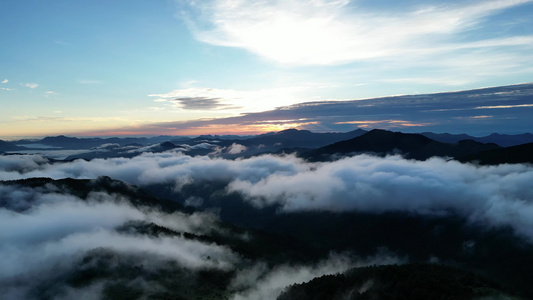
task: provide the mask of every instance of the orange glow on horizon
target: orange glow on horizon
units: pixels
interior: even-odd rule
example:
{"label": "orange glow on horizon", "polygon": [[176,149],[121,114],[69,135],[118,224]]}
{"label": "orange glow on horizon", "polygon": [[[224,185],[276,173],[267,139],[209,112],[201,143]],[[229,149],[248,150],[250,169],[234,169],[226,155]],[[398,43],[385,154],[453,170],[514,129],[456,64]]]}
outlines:
{"label": "orange glow on horizon", "polygon": [[215,125],[211,125],[199,127],[194,127],[178,131],[177,135],[202,135],[206,134],[229,135],[253,135],[266,133],[280,131],[288,129],[301,129],[301,125],[302,126],[313,124],[317,124],[317,122],[307,122],[303,123],[286,123],[272,124],[274,123],[243,125],[239,124]]}
{"label": "orange glow on horizon", "polygon": [[100,131],[82,132],[68,134],[74,136],[86,137],[109,136],[152,136],[161,135],[184,136],[192,136],[212,134],[213,135],[254,135],[280,131],[288,129],[302,129],[302,126],[309,125],[315,125],[319,122],[287,123],[280,123],[276,124],[271,121],[267,123],[243,125],[241,124],[210,125],[186,128],[187,129],[169,128],[149,128],[145,130],[138,128],[129,130],[125,128],[121,129],[105,131],[105,130]]}
{"label": "orange glow on horizon", "polygon": [[339,122],[333,123],[339,125],[344,124],[348,124],[357,125],[361,128],[369,128],[373,125],[377,125],[379,124],[381,128],[407,127],[421,127],[430,125],[434,125],[434,123],[417,123],[409,121],[401,120],[364,120],[360,121],[353,121]]}

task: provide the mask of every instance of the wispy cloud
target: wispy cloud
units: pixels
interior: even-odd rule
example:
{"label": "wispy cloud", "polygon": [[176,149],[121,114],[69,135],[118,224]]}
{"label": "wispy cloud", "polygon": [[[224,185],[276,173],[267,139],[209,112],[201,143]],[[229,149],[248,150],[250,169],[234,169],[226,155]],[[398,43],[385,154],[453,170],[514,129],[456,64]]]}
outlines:
{"label": "wispy cloud", "polygon": [[[128,128],[115,129],[111,131],[104,130],[91,132],[92,135],[136,134],[151,135],[167,134],[176,135],[227,134],[255,134],[294,128],[321,132],[328,131],[349,131],[358,127],[390,129],[400,129],[405,132],[414,132],[429,131],[455,133],[468,133],[472,135],[488,135],[496,128],[502,133],[530,132],[533,88],[533,84],[516,85],[454,92],[396,96],[359,100],[303,102],[256,112],[248,112],[244,110],[235,116],[227,117],[206,117],[202,119],[151,123]],[[180,94],[181,90],[165,94],[153,94],[157,102],[166,104]],[[478,112],[489,109],[493,118],[485,118],[483,122],[472,123],[472,116],[483,115]],[[258,93],[255,99],[269,101],[270,97]],[[153,112],[162,110],[166,107],[152,107]],[[208,94],[212,89],[201,90],[212,97],[218,94]],[[511,117],[514,122],[508,122]],[[254,98],[243,98],[249,100]]]}
{"label": "wispy cloud", "polygon": [[[11,88],[1,87],[0,86],[0,90],[8,91],[12,91],[12,89]],[[9,80],[7,79],[5,79],[0,82],[3,84],[5,84],[9,82]]]}
{"label": "wispy cloud", "polygon": [[434,124],[430,123],[418,123],[409,121],[401,120],[358,120],[356,121],[352,121],[336,122],[337,125],[348,124],[358,125],[358,127],[365,128],[377,128],[375,127],[384,128],[407,127],[423,127]]}
{"label": "wispy cloud", "polygon": [[222,103],[221,99],[216,98],[196,97],[186,97],[184,98],[177,98],[172,101],[178,103],[179,103],[180,107],[187,110],[218,110],[231,109],[240,108],[230,105],[232,104],[226,104]]}
{"label": "wispy cloud", "polygon": [[454,117],[454,119],[464,119],[477,120],[488,119],[493,118],[493,116],[487,115],[478,115],[476,116],[472,116],[458,117]]}
{"label": "wispy cloud", "polygon": [[22,85],[31,89],[34,89],[38,87],[40,85],[36,83],[26,83]]}
{"label": "wispy cloud", "polygon": [[533,104],[520,104],[518,105],[504,105],[486,106],[480,106],[474,108],[476,109],[501,109],[514,108],[518,108],[533,107]]}
{"label": "wispy cloud", "polygon": [[98,80],[86,79],[81,79],[76,81],[79,83],[82,84],[102,84],[102,81]]}
{"label": "wispy cloud", "polygon": [[59,40],[57,40],[53,42],[59,45],[68,46],[66,45],[71,45],[71,43]]}
{"label": "wispy cloud", "polygon": [[45,91],[44,94],[46,95],[43,95],[47,98],[53,98],[59,93],[52,91]]}
{"label": "wispy cloud", "polygon": [[[38,122],[49,121],[72,122],[102,122],[121,121],[125,121],[125,119],[120,117],[69,117],[47,116],[14,116],[13,119],[18,121],[27,122]],[[54,111],[55,114],[58,111]]]}
{"label": "wispy cloud", "polygon": [[454,86],[466,84],[472,82],[472,78],[460,77],[454,77],[456,78],[448,77],[440,77],[437,76],[433,77],[408,77],[388,79],[382,79],[383,82],[397,83],[412,84],[412,83],[419,84],[424,84],[431,85],[436,84],[448,86]]}
{"label": "wispy cloud", "polygon": [[232,287],[239,291],[230,299],[235,300],[255,299],[262,300],[276,299],[287,286],[298,283],[302,283],[323,275],[341,273],[353,267],[362,267],[374,265],[401,264],[406,260],[383,253],[375,256],[364,259],[359,259],[355,261],[350,257],[339,255],[332,255],[326,260],[321,262],[314,266],[293,266],[284,265],[271,268],[265,264],[259,263],[250,268],[242,270],[232,281]]}
{"label": "wispy cloud", "polygon": [[171,107],[188,110],[231,110],[235,113],[253,112],[257,112],[273,108],[277,106],[281,106],[298,102],[297,92],[304,90],[306,87],[295,87],[277,88],[254,90],[244,90],[222,89],[210,88],[191,87],[183,89],[177,89],[168,93],[158,94],[150,94],[149,97],[156,97],[155,102],[168,102]]}
{"label": "wispy cloud", "polygon": [[428,55],[450,50],[531,45],[531,36],[504,38],[488,38],[475,41],[462,41],[460,35],[481,26],[486,19],[506,9],[532,1],[528,0],[505,1],[501,0],[464,2],[430,6],[426,4],[386,10],[349,1],[303,1],[299,0],[283,1],[244,1],[215,0],[211,1],[188,1],[191,9],[200,12],[200,18],[193,19],[190,15],[185,14],[189,25],[198,40],[215,45],[242,48],[274,61],[286,64],[303,65],[330,65],[377,58],[405,59],[406,55]]}

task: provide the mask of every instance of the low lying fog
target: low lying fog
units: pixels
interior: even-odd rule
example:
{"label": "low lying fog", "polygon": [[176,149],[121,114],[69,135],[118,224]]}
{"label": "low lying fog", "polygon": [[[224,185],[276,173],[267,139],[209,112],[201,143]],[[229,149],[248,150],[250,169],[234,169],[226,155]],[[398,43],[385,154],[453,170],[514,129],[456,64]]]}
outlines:
{"label": "low lying fog", "polygon": [[226,192],[240,192],[249,201],[258,207],[276,203],[286,212],[305,210],[350,211],[378,212],[391,211],[407,211],[425,214],[459,213],[474,222],[484,222],[489,226],[510,225],[519,233],[533,240],[533,190],[530,185],[533,180],[533,166],[523,164],[491,166],[480,166],[435,158],[424,161],[406,160],[399,156],[390,156],[383,158],[366,155],[359,155],[332,162],[322,163],[309,163],[293,156],[281,156],[267,155],[243,159],[232,160],[202,156],[192,157],[176,152],[155,154],[148,153],[132,158],[95,159],[91,161],[78,160],[65,163],[50,163],[43,157],[36,155],[21,156],[17,155],[0,157],[0,181],[34,177],[67,178],[95,178],[103,175],[135,185],[142,186],[158,183],[171,184],[178,191],[183,185],[203,181],[227,181]]}

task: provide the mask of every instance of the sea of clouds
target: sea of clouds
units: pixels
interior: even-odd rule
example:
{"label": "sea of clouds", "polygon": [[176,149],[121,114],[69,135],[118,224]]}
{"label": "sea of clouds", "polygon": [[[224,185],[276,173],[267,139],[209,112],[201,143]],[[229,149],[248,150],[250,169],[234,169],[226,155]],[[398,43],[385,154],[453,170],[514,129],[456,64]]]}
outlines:
{"label": "sea of clouds", "polygon": [[[0,182],[0,289],[3,299],[39,298],[35,291],[55,280],[51,296],[57,299],[80,297],[87,299],[99,299],[107,283],[105,279],[96,281],[87,286],[73,287],[56,278],[80,269],[80,262],[89,253],[114,253],[113,265],[133,263],[151,269],[164,268],[170,262],[191,271],[208,269],[226,271],[233,269],[235,276],[230,287],[234,299],[274,299],[287,286],[294,283],[300,283],[325,274],[332,274],[344,271],[351,267],[378,264],[400,263],[404,261],[390,255],[383,255],[362,259],[349,255],[333,255],[314,265],[279,265],[274,268],[266,267],[265,263],[244,261],[241,256],[225,246],[198,240],[192,240],[179,236],[158,235],[151,236],[116,229],[130,222],[141,222],[152,223],[180,232],[187,232],[199,235],[222,229],[217,228],[218,218],[213,214],[200,212],[189,214],[179,212],[167,213],[154,208],[136,205],[124,195],[92,192],[85,198],[77,197],[72,191],[53,184],[34,186]],[[53,162],[39,155],[18,155],[0,156],[0,180],[5,181],[37,177],[93,179],[103,175],[141,186],[157,183],[168,183],[177,188],[182,184],[208,180],[225,180],[229,183],[246,182],[258,184],[271,175],[296,176],[316,168],[292,156],[283,157],[266,156],[242,160],[229,160],[187,156],[177,153],[145,154],[134,158],[96,159],[91,161]],[[155,285],[138,278],[127,284],[153,290]]]}
{"label": "sea of clouds", "polygon": [[[39,155],[14,155],[0,156],[0,180],[5,181],[36,177],[88,179],[106,176],[142,187],[154,184],[168,184],[177,194],[184,185],[214,181],[226,183],[223,192],[237,193],[259,209],[271,205],[278,205],[280,214],[312,210],[336,212],[355,211],[378,213],[393,211],[404,211],[424,215],[459,214],[472,222],[489,226],[511,226],[517,234],[533,241],[533,166],[521,164],[506,164],[495,166],[481,166],[437,158],[424,161],[407,160],[399,156],[378,157],[367,155],[359,155],[331,162],[310,163],[291,155],[282,156],[268,155],[233,160],[204,156],[193,157],[178,152],[146,153],[136,157],[84,160],[65,162],[51,161]],[[154,208],[135,206],[122,195],[110,195],[99,192],[92,193],[84,200],[54,186],[30,187],[0,182],[0,291],[8,300],[22,297],[46,275],[68,270],[84,253],[102,248],[157,266],[169,260],[189,270],[207,269],[233,270],[242,264],[242,258],[227,247],[177,236],[149,236],[116,231],[116,228],[130,221],[152,222],[179,232],[203,234],[216,228],[217,217],[209,213],[164,213]],[[317,276],[344,271],[349,267],[363,265],[368,261],[373,264],[398,263],[403,261],[395,257],[382,255],[373,260],[364,260],[334,256],[317,265],[307,266],[279,266],[272,269],[259,262],[238,271],[233,281],[234,299],[270,299],[281,292],[284,286],[309,280]],[[62,296],[75,295],[80,292],[65,286],[61,291]],[[101,282],[84,288],[100,293],[103,286]],[[256,278],[252,284],[247,278]]]}
{"label": "sea of clouds", "polygon": [[484,222],[491,226],[510,225],[520,234],[533,240],[533,190],[530,185],[533,180],[533,166],[523,164],[504,164],[496,166],[479,166],[435,157],[424,161],[407,160],[399,156],[378,157],[367,155],[359,155],[331,162],[319,163],[310,163],[291,155],[283,156],[267,155],[233,160],[203,156],[191,157],[178,152],[157,153],[146,153],[133,158],[96,159],[89,161],[81,160],[53,163],[38,155],[13,155],[0,157],[0,181],[36,177],[91,179],[101,176],[106,176],[139,186],[155,184],[171,184],[177,192],[183,185],[209,181],[227,181],[226,192],[238,192],[258,208],[277,203],[286,212],[308,210],[381,212],[392,211],[406,211],[424,214],[458,213],[474,222]]}

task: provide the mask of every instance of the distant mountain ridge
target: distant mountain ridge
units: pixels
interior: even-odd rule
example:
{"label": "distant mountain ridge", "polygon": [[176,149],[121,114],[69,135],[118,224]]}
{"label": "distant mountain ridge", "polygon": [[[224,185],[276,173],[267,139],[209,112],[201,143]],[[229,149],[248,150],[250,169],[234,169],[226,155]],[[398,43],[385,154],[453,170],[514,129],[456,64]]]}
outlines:
{"label": "distant mountain ridge", "polygon": [[4,151],[13,151],[22,150],[23,148],[16,145],[15,143],[6,141],[0,140],[0,153]]}
{"label": "distant mountain ridge", "polygon": [[288,129],[278,132],[274,132],[260,135],[238,142],[241,144],[248,147],[258,147],[260,152],[275,152],[284,148],[307,148],[311,149],[328,145],[337,142],[363,135],[367,131],[360,129],[344,133],[316,133],[306,130]]}
{"label": "distant mountain ridge", "polygon": [[156,136],[148,138],[140,137],[121,137],[101,138],[97,137],[91,138],[87,138],[69,137],[62,135],[59,136],[47,137],[37,141],[31,141],[31,143],[36,143],[53,146],[59,147],[67,149],[75,149],[90,148],[99,146],[103,144],[107,144],[114,143],[121,145],[133,144],[135,143],[145,145],[160,142],[168,141],[170,138],[170,136]]}
{"label": "distant mountain ridge", "polygon": [[533,134],[529,133],[518,134],[514,135],[493,133],[487,136],[479,137],[475,137],[465,134],[453,134],[445,133],[439,134],[428,132],[424,132],[420,134],[437,141],[449,143],[455,143],[459,141],[468,139],[483,143],[493,143],[503,147],[507,147],[519,145],[533,142]]}
{"label": "distant mountain ridge", "polygon": [[435,156],[446,157],[458,157],[482,151],[497,149],[501,147],[495,144],[485,144],[469,140],[460,141],[457,143],[445,143],[439,142],[419,134],[411,134],[375,129],[363,135],[349,140],[336,143],[310,151],[302,156],[313,161],[328,160],[331,156],[336,154],[345,155],[356,153],[371,153],[379,155],[396,154],[401,154],[408,158],[422,160]]}
{"label": "distant mountain ridge", "polygon": [[[480,152],[529,143],[533,143],[533,134],[529,133],[513,135],[495,133],[484,137],[475,137],[465,134],[457,134],[424,132],[419,134],[395,132],[379,129],[368,131],[360,129],[342,133],[335,132],[317,133],[306,130],[288,129],[281,131],[247,137],[241,136],[231,136],[205,135],[192,138],[184,137],[161,136],[149,137],[81,138],[62,136],[46,137],[40,140],[0,141],[0,152],[41,153],[46,154],[48,150],[59,152],[63,150],[76,149],[78,153],[68,154],[59,159],[69,160],[78,159],[90,160],[96,158],[133,157],[146,152],[182,151],[185,155],[212,155],[228,158],[247,157],[270,153],[275,154],[295,153],[309,160],[322,160],[334,154],[347,155],[351,153],[400,154],[412,159],[426,159],[432,156],[459,158],[463,161],[481,161],[480,157],[468,156]],[[529,162],[528,154],[524,153],[518,162]],[[492,159],[492,162],[501,161]]]}
{"label": "distant mountain ridge", "polygon": [[[220,135],[203,135],[195,137],[177,136],[130,137],[111,137],[107,138],[95,137],[68,137],[63,135],[55,136],[50,136],[35,140],[24,140],[6,141],[0,140],[0,150],[8,148],[22,148],[15,145],[34,144],[40,144],[68,149],[75,149],[96,147],[104,144],[115,143],[120,145],[135,144],[147,145],[169,141],[175,144],[184,143],[192,141],[234,141],[245,145],[249,145],[261,143],[267,145],[272,145],[281,141],[285,143],[284,147],[301,147],[314,148],[359,136],[369,131],[358,128],[358,129],[347,132],[334,132],[318,133],[307,130],[289,129],[277,132],[273,132],[252,136]],[[455,143],[459,141],[468,139],[483,143],[494,143],[504,147],[511,146],[533,142],[533,133],[511,134],[507,134],[493,133],[487,136],[477,137],[466,134],[460,134],[421,132],[419,134],[440,142]]]}
{"label": "distant mountain ridge", "polygon": [[524,144],[498,149],[494,149],[471,154],[459,158],[458,160],[462,162],[475,162],[482,165],[494,165],[506,163],[511,164],[526,163],[533,164],[533,143]]}

